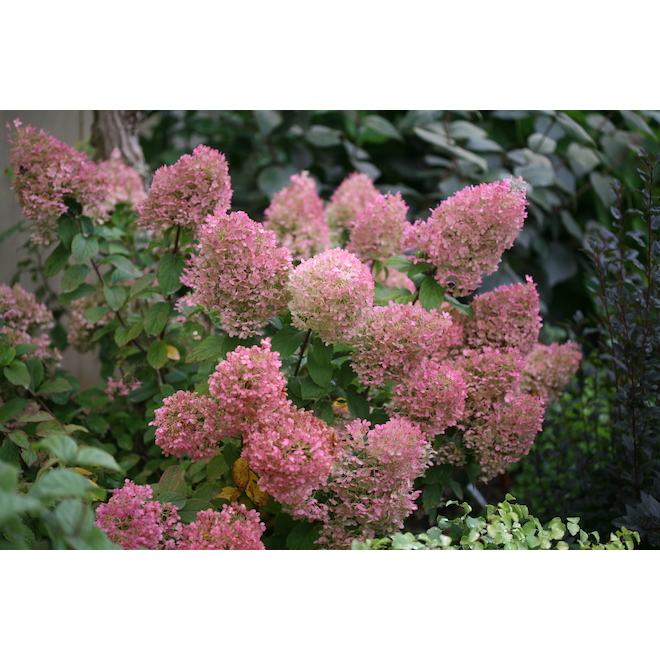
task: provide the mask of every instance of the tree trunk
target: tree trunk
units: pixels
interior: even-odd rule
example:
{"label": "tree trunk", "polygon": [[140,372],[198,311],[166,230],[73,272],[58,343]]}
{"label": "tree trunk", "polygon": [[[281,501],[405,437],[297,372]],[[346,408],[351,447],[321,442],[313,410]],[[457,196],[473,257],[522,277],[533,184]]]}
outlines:
{"label": "tree trunk", "polygon": [[109,159],[114,148],[118,148],[124,161],[139,173],[146,185],[149,179],[150,175],[138,137],[139,124],[145,119],[143,111],[118,110],[94,110],[91,141],[96,151],[96,159],[105,160]]}

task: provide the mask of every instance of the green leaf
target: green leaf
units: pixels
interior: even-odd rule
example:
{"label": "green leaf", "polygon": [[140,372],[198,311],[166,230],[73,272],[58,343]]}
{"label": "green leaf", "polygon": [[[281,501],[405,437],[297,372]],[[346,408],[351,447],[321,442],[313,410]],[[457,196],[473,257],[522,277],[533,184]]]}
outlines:
{"label": "green leaf", "polygon": [[346,389],[346,398],[349,410],[355,417],[362,419],[367,419],[370,411],[370,405],[362,396],[350,389]]}
{"label": "green leaf", "polygon": [[38,392],[40,394],[49,395],[68,391],[72,389],[72,386],[70,382],[64,378],[58,377],[52,381],[44,383],[39,389]]}
{"label": "green leaf", "polygon": [[566,113],[561,112],[557,114],[557,121],[567,133],[580,140],[587,141],[593,144],[595,144],[593,140],[584,128],[576,121],[567,115]]}
{"label": "green leaf", "polygon": [[170,310],[170,306],[168,302],[157,302],[149,307],[145,316],[144,328],[148,335],[156,336],[160,334],[165,327]]}
{"label": "green leaf", "polygon": [[[9,346],[3,343],[0,343],[0,365],[8,365],[12,363],[17,355],[17,351],[15,347]],[[36,346],[33,347],[36,348]]]}
{"label": "green leaf", "polygon": [[208,462],[206,469],[206,475],[208,480],[215,480],[227,472],[229,468],[222,454],[217,454]]}
{"label": "green leaf", "polygon": [[51,452],[65,463],[69,465],[74,465],[79,445],[69,435],[61,434],[55,434],[45,438],[38,442],[38,446]]}
{"label": "green leaf", "polygon": [[120,282],[132,278],[140,278],[143,273],[132,261],[123,255],[116,254],[112,254],[105,258],[109,262],[114,265],[119,274],[114,276],[113,282]]}
{"label": "green leaf", "polygon": [[183,271],[184,263],[184,257],[180,254],[174,255],[168,252],[162,258],[158,264],[157,270],[158,280],[164,295],[169,295],[175,293],[181,287],[180,278]]}
{"label": "green leaf", "polygon": [[78,448],[75,460],[78,465],[89,466],[97,466],[120,472],[123,472],[114,458],[107,452],[99,448],[88,446],[82,446]]}
{"label": "green leaf", "polygon": [[130,288],[129,297],[132,298],[136,296],[143,291],[151,286],[156,279],[156,273],[147,273],[138,279]]}
{"label": "green leaf", "polygon": [[174,492],[164,492],[158,496],[157,501],[164,503],[170,503],[179,508],[183,507],[186,500],[185,498],[186,497]]}
{"label": "green leaf", "polygon": [[21,362],[15,362],[12,364],[5,367],[3,371],[5,376],[12,384],[22,386],[29,389],[31,378],[27,366]]}
{"label": "green leaf", "polygon": [[329,386],[324,386],[317,384],[310,376],[306,376],[301,379],[301,388],[302,398],[307,400],[312,399],[317,399],[319,398],[328,392]]}
{"label": "green leaf", "polygon": [[330,425],[334,422],[334,414],[332,404],[327,400],[323,400],[315,404],[313,408],[315,415]]}
{"label": "green leaf", "polygon": [[204,511],[209,509],[213,509],[213,507],[209,501],[194,498],[186,500],[185,505],[176,512],[180,515],[182,523],[190,523],[195,521],[197,517],[197,513],[200,511]]}
{"label": "green leaf", "polygon": [[78,286],[84,282],[91,269],[85,265],[75,265],[68,268],[64,274],[61,285],[63,293],[71,292],[78,288]]}
{"label": "green leaf", "polygon": [[384,265],[391,268],[403,273],[407,273],[410,268],[413,264],[411,260],[403,256],[393,256],[384,261]]}
{"label": "green leaf", "polygon": [[157,340],[151,344],[148,350],[147,357],[147,363],[155,369],[161,369],[166,363],[168,358],[167,345],[164,340]]}
{"label": "green leaf", "polygon": [[223,356],[226,352],[224,348],[225,340],[226,335],[211,335],[199,343],[186,357],[186,363],[207,361],[211,360],[216,361]]}
{"label": "green leaf", "polygon": [[445,298],[445,289],[432,276],[428,275],[423,281],[420,288],[419,300],[422,306],[428,311],[440,308]]}
{"label": "green leaf", "polygon": [[76,222],[70,217],[66,216],[59,219],[58,235],[66,249],[70,249],[73,238],[79,233],[79,230]]}
{"label": "green leaf", "polygon": [[164,472],[159,481],[159,492],[164,493],[169,492],[176,493],[185,498],[187,495],[187,486],[185,480],[185,471],[181,466],[175,465],[167,468]]}
{"label": "green leaf", "polygon": [[[317,360],[317,352],[311,347],[307,359],[307,370],[313,381],[322,388],[327,389],[330,387],[332,378],[333,370],[332,365],[329,361],[320,363]],[[322,359],[325,357],[323,352],[321,352]]]}
{"label": "green leaf", "polygon": [[334,349],[333,345],[326,345],[320,338],[316,337],[313,343],[313,353],[316,361],[319,365],[326,366],[330,366],[333,357]]}
{"label": "green leaf", "polygon": [[104,285],[103,289],[106,301],[112,310],[117,311],[121,308],[126,300],[127,296],[126,290],[121,286],[116,285],[112,286],[108,285]]}
{"label": "green leaf", "polygon": [[382,135],[402,141],[403,141],[401,134],[399,132],[391,122],[379,115],[369,115],[363,119],[362,124],[367,127]]}
{"label": "green leaf", "polygon": [[27,513],[37,514],[41,511],[43,507],[42,503],[33,498],[14,493],[0,492],[0,527],[4,527],[8,523],[18,519],[19,515]]}
{"label": "green leaf", "polygon": [[473,310],[471,306],[460,302],[455,298],[446,294],[445,295],[445,300],[448,302],[458,310],[463,313],[470,317],[473,317]]}
{"label": "green leaf", "polygon": [[5,404],[0,407],[0,423],[3,423],[11,419],[19,414],[24,409],[27,404],[27,399],[19,397],[15,397],[6,402]]}
{"label": "green leaf", "polygon": [[260,131],[264,136],[268,135],[278,126],[283,122],[282,117],[280,112],[271,110],[258,110],[253,112],[254,116]]}
{"label": "green leaf", "polygon": [[64,245],[61,241],[53,252],[48,257],[44,263],[44,272],[47,277],[51,277],[55,275],[63,269],[68,264],[68,260],[71,253]]}
{"label": "green leaf", "polygon": [[341,134],[338,130],[322,125],[314,125],[310,127],[305,136],[307,141],[316,146],[321,148],[335,146],[341,144]]}
{"label": "green leaf", "polygon": [[338,384],[342,389],[346,389],[347,386],[356,378],[357,378],[357,374],[352,367],[350,360],[346,359],[341,365],[337,379]]}
{"label": "green leaf", "polygon": [[291,529],[286,539],[286,548],[290,550],[312,550],[319,548],[314,542],[318,537],[318,530],[311,522],[299,522],[296,526]]}
{"label": "green leaf", "polygon": [[31,388],[35,390],[39,387],[43,379],[44,373],[44,368],[42,363],[40,359],[34,357],[26,360],[26,365],[30,374],[31,380]]}
{"label": "green leaf", "polygon": [[271,341],[272,350],[278,352],[281,358],[286,358],[296,352],[303,342],[307,333],[306,331],[301,331],[291,326],[287,326],[275,334]]}
{"label": "green leaf", "polygon": [[143,327],[142,319],[138,319],[136,322],[129,326],[119,326],[116,330],[114,336],[115,343],[120,347],[125,345],[136,338],[141,334]]}
{"label": "green leaf", "polygon": [[97,322],[103,318],[107,314],[112,310],[107,306],[104,305],[91,308],[87,313],[85,317],[87,322],[93,324]]}
{"label": "green leaf", "polygon": [[30,441],[28,435],[24,431],[20,430],[16,430],[8,434],[8,438],[15,444],[20,447],[24,449],[28,449],[30,445]]}
{"label": "green leaf", "polygon": [[98,253],[99,247],[97,239],[94,237],[86,237],[82,234],[77,234],[73,239],[71,245],[71,252],[74,258],[79,264],[89,260]]}
{"label": "green leaf", "polygon": [[80,474],[70,469],[57,468],[46,471],[30,488],[29,494],[44,501],[52,501],[60,499],[64,497],[81,497],[94,488],[94,485],[87,479]]}
{"label": "green leaf", "polygon": [[58,298],[58,303],[61,305],[65,305],[72,301],[94,294],[96,290],[93,285],[87,283],[83,283],[69,293],[62,293]]}

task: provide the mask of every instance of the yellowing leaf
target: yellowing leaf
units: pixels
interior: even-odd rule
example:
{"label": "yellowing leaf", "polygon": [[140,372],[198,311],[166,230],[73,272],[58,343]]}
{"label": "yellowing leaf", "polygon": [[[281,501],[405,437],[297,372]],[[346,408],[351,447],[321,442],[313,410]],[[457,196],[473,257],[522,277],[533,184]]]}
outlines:
{"label": "yellowing leaf", "polygon": [[247,463],[243,458],[238,458],[235,462],[232,468],[232,475],[235,485],[240,489],[244,491],[249,481],[249,473],[250,471]]}
{"label": "yellowing leaf", "polygon": [[180,358],[180,354],[177,348],[173,346],[169,345],[167,345],[167,357],[172,360],[179,360]]}
{"label": "yellowing leaf", "polygon": [[348,411],[348,405],[345,399],[341,398],[337,398],[333,403],[333,407]]}
{"label": "yellowing leaf", "polygon": [[243,492],[240,489],[233,487],[228,486],[228,487],[223,488],[217,496],[217,498],[230,500],[230,502],[236,502]]}
{"label": "yellowing leaf", "polygon": [[269,501],[269,494],[264,491],[260,490],[258,486],[255,481],[250,481],[247,486],[245,492],[255,505],[260,506],[266,506]]}
{"label": "yellowing leaf", "polygon": [[83,468],[79,467],[74,467],[73,470],[83,475],[88,476],[93,474],[93,473]]}

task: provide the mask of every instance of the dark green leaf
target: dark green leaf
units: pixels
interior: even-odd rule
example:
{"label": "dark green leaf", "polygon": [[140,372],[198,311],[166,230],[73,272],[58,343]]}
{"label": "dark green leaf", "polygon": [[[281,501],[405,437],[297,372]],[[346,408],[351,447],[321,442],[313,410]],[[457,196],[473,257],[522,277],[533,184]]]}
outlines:
{"label": "dark green leaf", "polygon": [[213,509],[213,507],[209,501],[194,498],[186,500],[185,505],[176,512],[180,515],[182,523],[190,523],[195,521],[197,517],[197,513],[200,511],[204,511],[209,509]]}
{"label": "dark green leaf", "polygon": [[307,400],[312,399],[317,399],[319,398],[328,392],[329,386],[324,386],[318,385],[310,376],[306,376],[301,379],[301,388],[302,398]]}
{"label": "dark green leaf", "polygon": [[222,454],[217,454],[208,462],[206,469],[206,475],[208,480],[215,480],[227,472],[229,468]]}
{"label": "dark green leaf", "polygon": [[174,255],[168,252],[162,258],[157,266],[158,280],[164,295],[169,295],[175,293],[181,287],[180,278],[183,271],[184,263],[184,257],[180,254]]}
{"label": "dark green leaf", "polygon": [[104,285],[103,289],[106,301],[112,310],[117,311],[121,308],[126,300],[127,296],[126,290],[121,286],[116,285],[114,286]]}
{"label": "dark green leaf", "polygon": [[152,336],[159,335],[165,327],[168,317],[170,309],[170,306],[168,302],[157,302],[149,307],[145,316],[144,327],[147,334]]}
{"label": "dark green leaf", "polygon": [[431,275],[427,275],[421,284],[420,291],[419,300],[422,306],[428,311],[440,308],[445,298],[445,289]]}
{"label": "dark green leaf", "polygon": [[29,493],[32,496],[45,501],[51,501],[60,499],[64,497],[81,497],[94,488],[93,484],[87,479],[80,474],[70,469],[65,469],[59,468],[46,471],[31,487]]}
{"label": "dark green leaf", "polygon": [[80,232],[76,223],[70,216],[66,216],[59,219],[58,235],[66,249],[70,249],[73,238]]}
{"label": "dark green leaf", "polygon": [[216,361],[225,354],[224,344],[226,335],[211,335],[199,343],[186,357],[186,363],[208,361]]}
{"label": "dark green leaf", "polygon": [[135,339],[141,334],[143,327],[142,319],[140,319],[128,327],[120,326],[116,329],[114,336],[115,342],[120,347],[125,345],[134,339]]}
{"label": "dark green leaf", "polygon": [[566,113],[561,112],[557,114],[557,121],[567,133],[578,139],[589,142],[593,144],[593,140],[584,128],[576,121],[567,115]]}
{"label": "dark green leaf", "polygon": [[64,274],[61,285],[64,293],[70,292],[76,289],[79,285],[83,283],[91,270],[85,265],[75,265],[68,268]]}
{"label": "dark green leaf", "polygon": [[21,362],[15,362],[12,364],[5,367],[3,371],[5,376],[12,384],[22,386],[29,389],[31,377],[26,365]]}
{"label": "dark green leaf", "polygon": [[316,415],[318,417],[330,425],[334,422],[334,414],[332,405],[329,400],[324,400],[315,404],[313,408]]}
{"label": "dark green leaf", "polygon": [[174,492],[164,492],[156,498],[158,502],[165,503],[170,503],[179,508],[184,506],[186,500],[184,496],[178,493]]}
{"label": "dark green leaf", "polygon": [[70,254],[70,251],[60,242],[53,252],[47,258],[44,263],[44,272],[48,278],[55,275],[67,265]]}
{"label": "dark green leaf", "polygon": [[318,546],[314,543],[318,537],[318,530],[311,522],[299,522],[289,533],[286,540],[286,548],[290,550],[311,550],[318,549]]}
{"label": "dark green leaf", "polygon": [[120,472],[123,472],[114,458],[110,454],[99,448],[88,446],[83,446],[78,448],[75,460],[78,465],[89,466],[97,466]]}
{"label": "dark green leaf", "polygon": [[107,306],[104,305],[91,308],[87,313],[85,317],[87,322],[93,324],[100,320],[107,314],[112,310]]}
{"label": "dark green leaf", "polygon": [[156,279],[156,273],[147,273],[139,278],[131,287],[129,294],[129,297],[132,298],[151,286]]}
{"label": "dark green leaf", "polygon": [[58,433],[49,436],[38,442],[38,446],[51,452],[67,464],[70,465],[75,465],[76,453],[78,450],[78,446],[74,439],[67,435]]}
{"label": "dark green leaf", "polygon": [[97,239],[93,237],[86,237],[82,234],[77,234],[73,239],[71,245],[71,252],[74,258],[78,263],[82,263],[88,260],[98,253],[99,247]]}
{"label": "dark green leaf", "polygon": [[385,118],[379,115],[369,115],[363,119],[362,124],[367,127],[385,136],[402,141],[402,137],[398,130]]}
{"label": "dark green leaf", "polygon": [[72,389],[72,386],[70,382],[64,378],[58,377],[52,381],[44,383],[39,389],[37,393],[46,395],[59,393],[68,391]]}
{"label": "dark green leaf", "polygon": [[463,313],[470,317],[474,316],[473,315],[473,311],[470,305],[462,303],[455,298],[446,294],[445,295],[445,300],[447,301],[458,310]]}
{"label": "dark green leaf", "polygon": [[353,369],[350,360],[345,360],[342,364],[340,368],[337,381],[339,386],[344,390],[357,376],[356,372]]}
{"label": "dark green leaf", "polygon": [[304,340],[307,333],[306,331],[301,331],[291,326],[287,326],[275,334],[271,341],[272,350],[278,352],[281,358],[285,358],[290,356],[300,347]]}
{"label": "dark green leaf", "polygon": [[16,397],[6,402],[5,404],[0,407],[0,423],[3,423],[15,417],[24,409],[27,404],[27,399]]}
{"label": "dark green leaf", "polygon": [[161,493],[172,492],[176,493],[183,497],[187,497],[187,486],[185,480],[185,472],[183,468],[177,465],[173,465],[165,470],[159,481],[159,490]]}
{"label": "dark green leaf", "polygon": [[361,419],[365,419],[369,416],[370,408],[369,403],[360,395],[356,392],[350,389],[346,390],[346,399],[351,413],[356,417]]}
{"label": "dark green leaf", "polygon": [[40,359],[34,357],[26,360],[26,365],[30,374],[31,380],[31,388],[35,390],[39,387],[43,379],[44,373],[44,368],[42,363]]}
{"label": "dark green leaf", "polygon": [[139,278],[142,276],[142,272],[134,263],[124,256],[117,254],[112,254],[105,258],[109,262],[113,264],[120,273],[119,275],[115,276],[114,282],[120,282],[132,278]]}
{"label": "dark green leaf", "polygon": [[403,273],[407,273],[409,269],[413,264],[411,260],[403,256],[392,256],[385,261],[384,265],[391,268]]}
{"label": "dark green leaf", "polygon": [[61,294],[58,298],[58,304],[65,305],[72,301],[94,294],[96,290],[93,285],[86,283],[82,283],[77,288],[70,292]]}
{"label": "dark green leaf", "polygon": [[166,343],[162,340],[154,341],[149,348],[147,355],[147,360],[150,366],[151,366],[155,369],[159,369],[166,364],[168,357]]}

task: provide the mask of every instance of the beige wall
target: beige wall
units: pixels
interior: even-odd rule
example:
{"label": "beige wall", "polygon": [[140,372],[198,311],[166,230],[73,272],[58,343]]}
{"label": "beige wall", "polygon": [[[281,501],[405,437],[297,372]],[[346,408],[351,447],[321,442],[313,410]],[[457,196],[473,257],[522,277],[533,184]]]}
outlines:
{"label": "beige wall", "polygon": [[[10,187],[10,180],[4,173],[9,166],[9,157],[7,152],[10,146],[6,138],[6,125],[18,117],[25,124],[30,124],[39,129],[43,129],[61,141],[74,146],[88,138],[91,130],[92,118],[92,110],[45,111],[1,110],[0,115],[0,122],[2,129],[2,148],[0,152],[0,234],[23,218],[21,210]],[[20,233],[16,232],[0,244],[0,281],[8,284],[16,272],[18,262],[25,257],[25,252],[21,248],[29,238],[30,232]],[[98,366],[90,355],[80,355],[69,349],[64,356],[63,367],[79,378],[83,387],[97,383],[98,377]],[[28,290],[34,290],[35,286],[25,274],[20,281],[21,285]],[[59,292],[59,277],[50,283],[55,290]],[[44,258],[48,255],[52,248],[45,248]]]}

